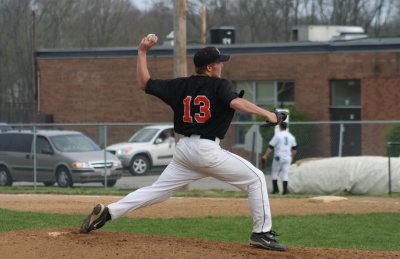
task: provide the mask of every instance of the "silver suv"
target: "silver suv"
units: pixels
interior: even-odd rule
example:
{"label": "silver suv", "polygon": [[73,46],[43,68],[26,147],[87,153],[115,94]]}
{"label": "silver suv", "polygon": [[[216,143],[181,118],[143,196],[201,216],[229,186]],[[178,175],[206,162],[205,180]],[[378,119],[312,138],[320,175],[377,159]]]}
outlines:
{"label": "silver suv", "polygon": [[166,124],[168,125],[154,125],[145,127],[136,132],[127,142],[118,143],[107,147],[106,150],[116,155],[121,161],[124,168],[127,168],[132,175],[144,175],[152,166],[163,166],[168,164],[171,160],[175,151],[175,136],[173,128],[173,125]]}
{"label": "silver suv", "polygon": [[[100,149],[98,145],[85,135],[76,131],[46,130],[37,130],[36,135],[36,182],[43,182],[45,186],[52,186],[56,181],[60,187],[72,187],[74,183],[99,182],[112,187],[121,176],[122,172],[122,168],[120,160],[115,156]],[[27,130],[12,130],[0,133],[0,186],[11,186],[14,181],[34,181],[34,164],[33,131]]]}

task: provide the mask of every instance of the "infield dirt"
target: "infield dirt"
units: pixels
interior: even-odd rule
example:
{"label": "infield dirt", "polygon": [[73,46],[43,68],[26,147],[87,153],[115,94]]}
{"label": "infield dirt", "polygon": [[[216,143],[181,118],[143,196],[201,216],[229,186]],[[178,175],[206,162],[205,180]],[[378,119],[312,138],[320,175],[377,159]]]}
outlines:
{"label": "infield dirt", "polygon": [[[0,233],[0,244],[1,258],[336,258],[400,258],[400,252],[359,250],[349,249],[303,248],[290,247],[284,252],[277,252],[258,249],[245,244],[221,242],[190,238],[165,237],[152,235],[113,232],[101,230],[86,234],[79,234],[77,225],[70,228],[28,230]],[[177,217],[228,216],[250,216],[246,199],[204,198],[172,198],[165,202],[126,215],[130,217],[172,218]],[[302,215],[336,213],[400,212],[400,200],[394,198],[351,197],[346,200],[326,203],[322,202],[312,202],[308,199],[284,199],[274,198],[270,200],[273,216],[280,215]],[[119,199],[121,197],[111,196],[29,195],[0,195],[0,207],[13,210],[86,215],[98,201],[107,204]]]}

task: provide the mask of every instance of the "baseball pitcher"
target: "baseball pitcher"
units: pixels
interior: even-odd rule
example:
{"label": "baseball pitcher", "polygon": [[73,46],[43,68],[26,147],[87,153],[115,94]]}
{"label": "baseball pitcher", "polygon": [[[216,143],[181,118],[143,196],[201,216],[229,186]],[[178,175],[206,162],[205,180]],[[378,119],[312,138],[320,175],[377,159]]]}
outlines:
{"label": "baseball pitcher", "polygon": [[194,56],[196,75],[168,80],[158,80],[151,77],[147,65],[147,52],[157,41],[157,36],[152,34],[143,38],[138,47],[137,68],[137,77],[139,89],[144,91],[148,94],[156,96],[166,103],[174,112],[174,131],[184,136],[178,141],[173,159],[165,169],[155,183],[150,186],[139,189],[129,194],[120,200],[106,206],[102,204],[96,205],[84,221],[80,229],[81,233],[88,233],[103,226],[109,220],[114,220],[131,211],[167,200],[177,191],[191,182],[210,176],[235,186],[247,193],[253,218],[253,227],[249,244],[267,249],[282,251],[286,248],[276,240],[276,234],[272,229],[271,215],[266,182],[263,173],[249,162],[241,157],[221,148],[219,144],[220,140],[224,138],[232,120],[235,110],[264,117],[268,125],[276,125],[287,119],[285,113],[267,111],[240,97],[233,89],[230,82],[220,77],[225,63],[230,59],[230,55],[224,55],[217,47],[206,47],[198,50]]}

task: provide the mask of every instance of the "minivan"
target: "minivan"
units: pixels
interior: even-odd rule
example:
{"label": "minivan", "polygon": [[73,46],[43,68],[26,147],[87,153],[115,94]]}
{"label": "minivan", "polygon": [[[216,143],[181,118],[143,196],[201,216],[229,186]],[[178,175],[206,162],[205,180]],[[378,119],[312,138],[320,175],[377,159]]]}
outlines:
{"label": "minivan", "polygon": [[0,132],[11,130],[12,128],[9,124],[4,122],[0,122]]}
{"label": "minivan", "polygon": [[42,182],[46,186],[52,186],[56,181],[59,187],[72,187],[74,183],[100,182],[104,185],[110,186],[114,186],[116,182],[122,175],[122,168],[120,160],[112,154],[103,150],[92,140],[81,132],[75,131],[53,130],[36,130],[36,150],[33,147],[34,134],[32,130],[11,130],[0,133],[0,186],[11,186],[13,182],[22,181],[34,181],[34,153],[36,152],[36,182]]}

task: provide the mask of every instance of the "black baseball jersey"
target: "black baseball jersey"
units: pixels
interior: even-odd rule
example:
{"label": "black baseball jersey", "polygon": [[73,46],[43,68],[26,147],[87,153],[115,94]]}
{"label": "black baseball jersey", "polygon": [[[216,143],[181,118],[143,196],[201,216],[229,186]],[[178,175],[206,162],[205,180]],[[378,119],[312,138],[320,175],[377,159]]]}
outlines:
{"label": "black baseball jersey", "polygon": [[187,136],[194,134],[210,137],[216,137],[223,139],[228,129],[233,117],[235,109],[230,108],[230,102],[238,96],[234,91],[229,81],[220,78],[196,75],[194,76],[186,77],[169,80],[148,80],[146,87],[146,93],[154,95],[158,97],[170,106],[174,112],[174,130],[178,133]]}

